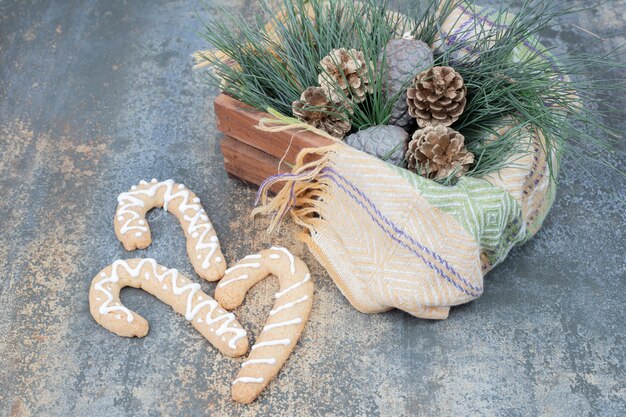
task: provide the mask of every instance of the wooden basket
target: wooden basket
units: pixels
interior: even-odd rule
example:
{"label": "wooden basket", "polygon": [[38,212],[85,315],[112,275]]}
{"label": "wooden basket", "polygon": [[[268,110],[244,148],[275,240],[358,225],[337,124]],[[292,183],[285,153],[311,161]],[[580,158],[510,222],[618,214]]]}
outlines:
{"label": "wooden basket", "polygon": [[[243,103],[224,94],[220,94],[215,100],[214,105],[218,128],[224,135],[221,144],[221,150],[224,157],[224,166],[229,175],[240,179],[247,183],[259,185],[268,177],[275,174],[285,172],[291,172],[290,166],[294,164],[297,156],[301,150],[305,148],[326,146],[332,144],[332,140],[309,132],[301,132],[294,129],[281,132],[266,132],[256,128],[262,118],[273,118],[270,114],[258,111]],[[283,184],[277,184],[270,190],[277,192]]]}

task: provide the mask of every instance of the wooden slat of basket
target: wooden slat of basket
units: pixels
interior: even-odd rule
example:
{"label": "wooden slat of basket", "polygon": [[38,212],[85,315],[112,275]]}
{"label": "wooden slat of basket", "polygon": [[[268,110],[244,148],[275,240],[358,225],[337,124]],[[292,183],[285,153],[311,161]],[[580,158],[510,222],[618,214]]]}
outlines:
{"label": "wooden slat of basket", "polygon": [[215,100],[215,111],[218,129],[228,136],[252,147],[260,150],[269,155],[284,160],[293,165],[299,152],[305,148],[326,146],[334,143],[330,139],[308,132],[299,132],[293,129],[281,132],[266,132],[256,128],[261,118],[274,118],[270,114],[256,111],[249,106],[224,94],[220,94]]}
{"label": "wooden slat of basket", "polygon": [[[264,152],[228,136],[224,136],[221,143],[221,149],[224,156],[224,165],[228,174],[244,181],[258,186],[269,176],[282,172],[291,172],[291,168],[283,162],[280,170],[278,169],[279,159]],[[269,189],[275,193],[280,190],[283,184],[276,184]]]}

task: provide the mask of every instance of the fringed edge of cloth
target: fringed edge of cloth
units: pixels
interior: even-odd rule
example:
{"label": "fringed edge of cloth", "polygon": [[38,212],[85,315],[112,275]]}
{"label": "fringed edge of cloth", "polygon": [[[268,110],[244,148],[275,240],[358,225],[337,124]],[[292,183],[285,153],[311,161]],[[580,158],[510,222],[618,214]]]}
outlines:
{"label": "fringed edge of cloth", "polygon": [[[259,214],[273,214],[267,231],[271,232],[277,229],[286,215],[290,214],[295,223],[310,230],[311,228],[310,220],[318,214],[317,201],[326,194],[328,184],[321,173],[327,167],[330,160],[330,155],[338,145],[334,144],[325,147],[304,149],[299,153],[291,173],[278,174],[268,178],[260,185],[255,202],[256,207],[252,212],[253,217]],[[285,183],[282,189],[270,200],[268,193],[272,185],[281,182]],[[312,162],[304,162],[312,159]]]}
{"label": "fringed edge of cloth", "polygon": [[[319,216],[321,211],[320,204],[324,197],[328,195],[332,181],[325,171],[332,163],[333,154],[339,150],[342,145],[338,143],[324,147],[303,149],[299,154],[292,173],[277,174],[265,180],[261,185],[257,194],[256,207],[252,213],[252,217],[261,214],[265,215],[272,214],[268,232],[278,229],[283,219],[289,214],[297,225],[303,228],[296,235],[297,239],[305,243],[309,249],[325,269],[343,294],[358,311],[365,313],[382,313],[398,307],[390,305],[384,305],[370,298],[367,293],[355,294],[343,280],[340,274],[328,257],[316,237],[316,232],[323,220]],[[420,318],[442,320],[448,317],[450,306],[420,306],[411,310],[404,310]],[[273,184],[284,183],[283,187],[274,197],[270,198],[269,191]]]}

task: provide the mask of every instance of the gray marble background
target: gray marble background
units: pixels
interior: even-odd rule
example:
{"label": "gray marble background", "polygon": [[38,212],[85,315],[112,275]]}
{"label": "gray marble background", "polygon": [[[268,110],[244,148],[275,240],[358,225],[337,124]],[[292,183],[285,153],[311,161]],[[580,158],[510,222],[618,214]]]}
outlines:
{"label": "gray marble background", "polygon": [[[291,225],[271,240],[265,233],[266,219],[249,219],[255,190],[227,177],[223,169],[212,103],[217,92],[201,84],[201,76],[191,70],[190,53],[206,45],[193,33],[201,27],[194,17],[197,1],[0,0],[0,325],[0,416],[262,415],[317,416],[407,415],[544,416],[623,415],[626,405],[624,285],[626,281],[624,180],[599,164],[587,166],[607,184],[602,189],[574,163],[565,164],[554,209],[536,238],[516,251],[487,277],[485,294],[475,302],[453,309],[448,321],[422,321],[400,312],[366,316],[353,309],[301,243],[293,241]],[[94,274],[115,259],[148,256],[195,279],[177,220],[160,210],[149,214],[154,240],[148,249],[127,254],[116,238],[111,224],[118,194],[143,178],[175,179],[197,192],[216,227],[229,263],[272,244],[286,245],[310,265],[317,287],[314,311],[298,346],[278,376],[255,403],[245,407],[230,401],[229,391],[240,361],[224,357],[167,306],[134,288],[124,291],[123,302],[151,321],[150,335],[142,339],[122,339],[97,325],[88,312],[87,292]],[[624,43],[624,37],[600,39],[625,30],[626,2],[590,0],[588,12],[558,20],[544,35],[545,43],[563,50],[607,51]],[[278,284],[270,280],[257,285],[237,314],[253,336],[259,332]],[[254,17],[259,7],[255,0],[207,1],[212,11],[221,3]],[[622,117],[608,120],[621,133],[626,126]],[[203,289],[212,294],[215,285],[202,282]]]}

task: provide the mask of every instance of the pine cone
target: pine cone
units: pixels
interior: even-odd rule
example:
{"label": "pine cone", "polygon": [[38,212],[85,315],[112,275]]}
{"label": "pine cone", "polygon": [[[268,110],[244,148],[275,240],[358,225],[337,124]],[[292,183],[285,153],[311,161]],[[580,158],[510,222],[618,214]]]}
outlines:
{"label": "pine cone", "polygon": [[395,165],[402,166],[409,136],[407,132],[400,127],[388,125],[378,125],[353,133],[345,138],[345,142],[349,145],[355,148],[380,158]]}
{"label": "pine cone", "polygon": [[406,91],[407,83],[418,74],[433,65],[434,60],[432,51],[427,44],[419,40],[407,39],[392,39],[387,44],[384,51],[379,57],[379,63],[382,65],[383,58],[386,59],[387,69],[387,75],[384,81],[384,89],[386,97],[390,98],[402,91],[394,105],[388,124],[398,126],[408,131],[414,131],[413,127],[415,122],[413,117],[409,114]]}
{"label": "pine cone", "polygon": [[[320,85],[331,99],[336,102],[342,102],[348,100],[359,103],[365,100],[365,94],[373,92],[372,81],[368,68],[368,64],[364,56],[363,52],[352,49],[348,50],[344,48],[334,49],[320,62],[324,72],[318,76],[318,81]],[[342,95],[339,90],[343,91]]]}
{"label": "pine cone", "polygon": [[323,88],[319,87],[308,87],[302,94],[300,100],[292,102],[292,110],[295,117],[315,127],[324,131],[337,138],[342,139],[351,128],[351,124],[346,115],[346,109],[328,99]]}
{"label": "pine cone", "polygon": [[464,145],[464,136],[452,129],[441,125],[437,125],[418,130],[414,133],[412,139],[409,143],[406,157],[408,169],[428,178],[440,179],[445,178],[452,174],[459,177],[465,173],[474,161],[474,156]]}
{"label": "pine cone", "polygon": [[410,115],[416,118],[419,126],[423,128],[427,126],[436,125],[449,126],[458,120],[465,107],[467,90],[460,74],[450,67],[433,67],[415,76],[413,86],[407,90],[407,100]]}

